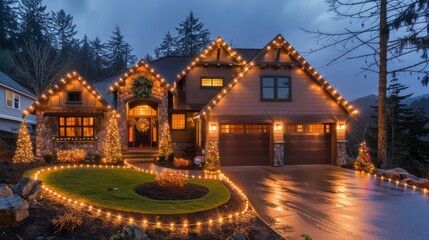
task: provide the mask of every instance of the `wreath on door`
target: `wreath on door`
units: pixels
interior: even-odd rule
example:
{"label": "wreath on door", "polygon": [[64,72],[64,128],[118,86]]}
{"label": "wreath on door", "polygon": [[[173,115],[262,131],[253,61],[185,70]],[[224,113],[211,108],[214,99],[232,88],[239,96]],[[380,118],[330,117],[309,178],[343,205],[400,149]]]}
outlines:
{"label": "wreath on door", "polygon": [[136,123],[136,128],[138,131],[143,133],[148,131],[150,126],[150,121],[148,119],[144,118],[139,118]]}
{"label": "wreath on door", "polygon": [[132,91],[135,96],[140,99],[149,97],[151,93],[152,89],[152,82],[148,79],[144,77],[140,76],[142,77],[137,77],[134,81],[132,87]]}

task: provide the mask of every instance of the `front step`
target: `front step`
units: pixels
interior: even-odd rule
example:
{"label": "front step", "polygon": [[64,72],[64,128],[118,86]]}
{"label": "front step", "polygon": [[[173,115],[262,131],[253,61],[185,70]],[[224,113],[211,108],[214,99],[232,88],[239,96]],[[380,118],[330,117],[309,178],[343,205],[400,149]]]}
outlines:
{"label": "front step", "polygon": [[125,160],[128,161],[128,160],[134,162],[153,162],[158,156],[158,149],[130,149],[123,154]]}

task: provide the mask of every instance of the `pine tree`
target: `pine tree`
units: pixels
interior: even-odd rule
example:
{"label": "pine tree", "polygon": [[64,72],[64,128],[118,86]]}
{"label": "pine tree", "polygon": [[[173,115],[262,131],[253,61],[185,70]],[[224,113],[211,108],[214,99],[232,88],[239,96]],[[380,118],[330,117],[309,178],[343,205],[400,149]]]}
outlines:
{"label": "pine tree", "polygon": [[107,129],[107,133],[106,139],[104,143],[104,157],[103,162],[107,163],[108,164],[113,163],[117,163],[122,162],[122,147],[120,141],[119,131],[118,129],[117,120],[115,117],[111,117]]}
{"label": "pine tree", "polygon": [[160,46],[156,48],[156,54],[157,58],[176,55],[176,43],[174,37],[169,33],[171,32],[167,32],[164,37],[162,42],[161,42]]}
{"label": "pine tree", "polygon": [[16,149],[15,154],[13,157],[12,162],[17,163],[25,163],[32,162],[34,159],[33,149],[31,140],[27,125],[24,119],[21,124],[20,130],[16,144],[17,144],[17,148]]}
{"label": "pine tree", "polygon": [[94,60],[93,58],[94,66],[94,77],[95,79],[99,78],[103,75],[107,60],[106,59],[106,48],[105,44],[101,42],[101,41],[97,36],[94,40],[90,42],[90,47],[92,48],[93,54]]}
{"label": "pine tree", "polygon": [[125,43],[122,48],[122,52],[124,61],[125,68],[128,68],[128,66],[133,65],[134,65],[137,60],[137,57],[134,55],[132,53],[134,49],[132,47],[129,43]]}
{"label": "pine tree", "polygon": [[371,158],[369,154],[369,148],[367,147],[366,146],[365,142],[364,142],[360,144],[358,157],[357,158],[354,164],[355,169],[359,171],[364,171],[368,173],[372,173],[373,172],[375,168],[372,162],[371,163]]}
{"label": "pine tree", "polygon": [[208,147],[206,158],[205,169],[212,172],[220,170],[220,159],[219,154],[218,143],[214,141],[211,141],[209,144],[209,149]]}
{"label": "pine tree", "polygon": [[49,19],[50,23],[50,27],[52,43],[55,48],[64,54],[65,52],[70,51],[70,48],[74,45],[76,45],[77,41],[75,38],[77,31],[75,30],[76,26],[73,22],[73,18],[70,14],[66,14],[64,10],[62,9],[54,13],[53,10]]}
{"label": "pine tree", "polygon": [[173,154],[172,142],[171,137],[169,125],[168,123],[164,123],[162,130],[162,133],[161,138],[159,144],[159,159],[162,163],[165,159],[168,159],[170,160],[174,157]]}
{"label": "pine tree", "polygon": [[147,53],[144,58],[143,58],[145,62],[152,62],[154,60],[152,56],[148,53]]}
{"label": "pine tree", "polygon": [[16,39],[18,30],[17,13],[16,4],[16,0],[0,0],[0,47],[5,48],[14,49],[14,42]]}
{"label": "pine tree", "polygon": [[[19,18],[20,22],[19,27],[20,29],[19,34],[19,38],[23,41],[30,41],[38,43],[43,43],[48,41],[48,37],[49,33],[47,23],[49,15],[46,11],[46,6],[42,6],[42,0],[21,0],[19,4]],[[19,43],[22,45],[22,42]]]}
{"label": "pine tree", "polygon": [[93,61],[94,57],[93,54],[93,50],[91,49],[90,42],[86,34],[85,34],[83,39],[82,39],[80,48],[79,50],[78,61],[76,62],[77,66],[76,68],[78,72],[82,74],[84,78],[89,79],[93,79],[95,70],[94,72],[94,66]]}
{"label": "pine tree", "polygon": [[204,25],[199,22],[199,18],[195,18],[193,12],[191,11],[184,21],[179,24],[179,27],[176,28],[178,35],[175,39],[177,55],[195,55],[201,52],[210,42],[210,34],[208,29],[204,29]]}

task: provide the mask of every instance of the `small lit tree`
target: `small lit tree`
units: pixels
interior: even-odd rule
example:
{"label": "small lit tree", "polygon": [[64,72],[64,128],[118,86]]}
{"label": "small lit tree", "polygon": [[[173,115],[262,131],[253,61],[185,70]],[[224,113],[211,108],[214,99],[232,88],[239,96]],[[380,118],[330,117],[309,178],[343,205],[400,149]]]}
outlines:
{"label": "small lit tree", "polygon": [[159,144],[159,159],[160,161],[164,161],[166,159],[174,158],[173,153],[172,143],[170,131],[168,123],[164,123],[162,130],[162,133],[161,138]]}
{"label": "small lit tree", "polygon": [[23,120],[21,124],[18,138],[16,143],[17,147],[15,153],[15,154],[12,159],[12,162],[17,163],[27,163],[32,162],[34,158],[33,149],[30,136],[26,122]]}
{"label": "small lit tree", "polygon": [[104,157],[103,162],[108,163],[117,163],[122,161],[122,145],[121,147],[119,132],[117,123],[117,119],[113,116],[109,121],[109,123],[107,129],[107,135],[106,139],[104,143]]}
{"label": "small lit tree", "polygon": [[208,147],[206,158],[205,169],[209,171],[218,171],[220,168],[220,161],[219,154],[218,143],[214,141],[211,141],[209,144],[209,149]]}
{"label": "small lit tree", "polygon": [[359,149],[359,153],[357,158],[354,164],[355,169],[360,171],[364,170],[363,171],[370,173],[373,172],[375,168],[372,162],[371,163],[371,158],[369,154],[369,148],[365,146],[367,145],[363,141],[360,145]]}

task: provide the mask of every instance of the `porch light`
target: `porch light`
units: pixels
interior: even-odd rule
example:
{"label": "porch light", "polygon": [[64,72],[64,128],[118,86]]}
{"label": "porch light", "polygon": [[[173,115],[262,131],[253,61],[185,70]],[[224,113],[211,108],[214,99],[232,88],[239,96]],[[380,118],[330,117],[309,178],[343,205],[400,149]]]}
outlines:
{"label": "porch light", "polygon": [[346,129],[346,125],[344,124],[339,124],[337,128],[337,129],[342,130]]}
{"label": "porch light", "polygon": [[210,127],[210,131],[216,131],[217,129],[217,125],[215,124],[211,124]]}
{"label": "porch light", "polygon": [[281,123],[277,123],[274,128],[274,130],[276,130],[277,131],[282,130],[282,124]]}

